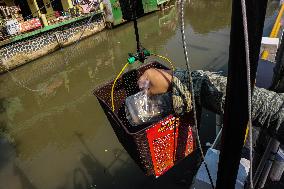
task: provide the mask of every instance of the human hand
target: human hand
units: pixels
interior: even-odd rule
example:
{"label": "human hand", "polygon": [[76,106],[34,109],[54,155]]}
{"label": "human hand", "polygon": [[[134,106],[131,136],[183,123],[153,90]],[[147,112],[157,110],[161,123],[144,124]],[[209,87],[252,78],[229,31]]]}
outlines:
{"label": "human hand", "polygon": [[140,88],[145,85],[145,83],[149,82],[148,94],[150,95],[154,95],[166,93],[169,89],[172,81],[172,73],[170,70],[166,70],[150,68],[151,69],[146,70],[143,75],[139,78],[138,84]]}

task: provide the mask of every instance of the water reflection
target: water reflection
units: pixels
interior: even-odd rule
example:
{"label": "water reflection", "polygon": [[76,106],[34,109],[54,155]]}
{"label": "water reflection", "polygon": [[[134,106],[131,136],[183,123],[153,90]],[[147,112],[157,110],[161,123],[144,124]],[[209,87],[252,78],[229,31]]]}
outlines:
{"label": "water reflection", "polygon": [[[9,132],[16,141],[16,148],[9,150],[18,153],[8,161],[13,165],[9,168],[10,172],[16,171],[19,179],[11,176],[3,177],[7,170],[0,168],[0,176],[6,186],[11,182],[16,183],[15,189],[26,187],[46,189],[53,188],[60,189],[105,188],[155,188],[159,187],[172,188],[179,186],[186,188],[189,186],[194,170],[189,171],[183,166],[178,167],[170,173],[158,180],[145,177],[141,171],[124,150],[118,141],[92,93],[93,88],[111,78],[121,69],[127,58],[127,53],[135,51],[135,40],[132,23],[128,23],[114,29],[104,31],[99,34],[84,40],[76,46],[71,46],[35,61],[14,71],[13,74],[28,87],[36,89],[46,89],[38,93],[33,93],[18,87],[7,74],[1,77],[0,89],[2,98],[6,98],[10,100],[5,109],[5,114],[9,115]],[[177,8],[166,11],[149,15],[139,20],[140,36],[144,46],[155,52],[170,56],[177,62],[177,66],[182,64],[182,56],[177,57],[173,56],[182,49],[179,43],[173,44],[179,37]],[[197,42],[192,44],[192,48],[198,51],[212,52],[212,48]],[[198,67],[203,67],[195,57],[192,57]],[[199,36],[193,34],[194,41],[198,40]],[[187,17],[188,30],[192,30]],[[17,164],[17,169],[12,166]],[[212,39],[211,35],[206,39]],[[173,51],[168,48],[175,48]],[[2,164],[7,165],[7,161]],[[188,166],[192,166],[190,161]]]}
{"label": "water reflection", "polygon": [[231,21],[231,1],[217,0],[211,1],[213,0],[191,0],[189,5],[188,5],[186,10],[188,14],[186,18],[193,29],[194,32],[197,33],[202,34],[206,34],[213,31],[216,31],[229,26]]}

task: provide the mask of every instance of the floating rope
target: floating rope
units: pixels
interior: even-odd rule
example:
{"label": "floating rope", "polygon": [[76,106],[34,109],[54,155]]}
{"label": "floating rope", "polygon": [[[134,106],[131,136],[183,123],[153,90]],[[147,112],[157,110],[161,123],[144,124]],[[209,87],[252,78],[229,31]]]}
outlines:
{"label": "floating rope", "polygon": [[27,86],[21,81],[17,79],[14,75],[9,69],[6,65],[2,64],[4,69],[5,69],[12,79],[15,84],[19,87],[23,88],[31,92],[40,92],[44,91],[46,87],[43,87],[39,89],[34,89],[30,88]]}

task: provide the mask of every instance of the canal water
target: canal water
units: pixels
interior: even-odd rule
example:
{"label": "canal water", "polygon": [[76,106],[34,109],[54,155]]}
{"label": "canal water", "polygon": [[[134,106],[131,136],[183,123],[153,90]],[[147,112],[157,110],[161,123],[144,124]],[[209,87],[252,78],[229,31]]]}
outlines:
{"label": "canal water", "polygon": [[[132,23],[127,23],[110,30],[106,30],[75,45],[65,48],[12,71],[12,74],[0,75],[0,106],[1,116],[0,129],[5,130],[5,139],[0,139],[0,189],[100,189],[123,188],[127,189],[138,188],[189,188],[192,162],[191,158],[186,159],[180,166],[182,171],[177,168],[157,180],[146,177],[119,143],[110,125],[92,92],[98,85],[102,84],[115,76],[126,62],[128,53],[135,51],[136,44]],[[194,70],[199,69],[214,71],[220,71],[226,74],[228,55],[231,7],[231,0],[191,0],[190,4],[186,3],[186,34],[190,52],[190,62]],[[156,12],[139,19],[140,36],[143,46],[154,52],[168,57],[174,62],[176,67],[185,67],[178,19],[177,8],[174,7],[164,12]],[[208,118],[201,124],[206,137],[205,141],[212,141],[214,137],[215,122]],[[274,11],[277,6],[276,2],[270,2],[268,13],[268,18],[273,18],[275,15]],[[208,111],[203,117],[210,117]],[[26,88],[40,91],[31,91]]]}

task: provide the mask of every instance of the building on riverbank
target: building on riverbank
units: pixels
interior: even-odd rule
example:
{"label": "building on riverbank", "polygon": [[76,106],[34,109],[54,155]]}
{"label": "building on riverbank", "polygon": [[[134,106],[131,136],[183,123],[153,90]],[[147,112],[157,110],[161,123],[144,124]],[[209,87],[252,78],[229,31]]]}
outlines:
{"label": "building on riverbank", "polygon": [[6,40],[7,41],[15,36],[25,33],[40,29],[56,24],[71,20],[75,18],[81,17],[96,11],[100,11],[97,1],[86,0],[82,1],[62,0],[0,0],[0,41]]}
{"label": "building on riverbank", "polygon": [[[0,0],[0,28],[0,73],[6,72],[45,55],[63,47],[71,44],[75,42],[79,39],[87,37],[105,29],[105,22],[113,26],[123,23],[122,14],[119,1],[104,0],[99,4],[100,0],[14,0]],[[171,0],[142,0],[144,13],[145,14],[158,10],[158,7],[164,4],[168,4]],[[90,17],[92,17],[91,23],[88,23]]]}
{"label": "building on riverbank", "polygon": [[56,51],[56,50],[69,45],[75,42],[80,39],[90,36],[98,32],[103,30],[105,27],[103,18],[101,13],[97,13],[92,19],[89,23],[90,16],[80,18],[67,22],[58,24],[38,30],[28,34],[14,38],[12,42],[0,47],[0,55],[1,59],[0,68],[0,73],[2,73],[17,67],[40,57],[49,53]]}
{"label": "building on riverbank", "polygon": [[[0,73],[4,72],[31,61],[65,46],[72,44],[80,38],[84,38],[94,34],[104,29],[104,20],[101,8],[97,2],[88,0],[82,1],[60,0],[9,0],[0,0],[1,26],[0,31],[2,35],[0,33]],[[93,20],[89,20],[91,16]]]}

